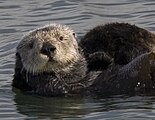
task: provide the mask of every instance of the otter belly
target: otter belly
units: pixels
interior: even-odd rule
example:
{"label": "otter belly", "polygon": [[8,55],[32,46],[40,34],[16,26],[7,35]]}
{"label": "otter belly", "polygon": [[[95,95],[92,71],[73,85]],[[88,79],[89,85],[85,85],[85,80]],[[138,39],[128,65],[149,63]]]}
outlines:
{"label": "otter belly", "polygon": [[119,65],[114,65],[110,67],[98,76],[98,77],[92,86],[96,93],[101,95],[106,94],[110,95],[113,94],[124,94],[140,92],[143,93],[155,90],[155,85],[154,78],[151,73],[155,73],[155,71],[152,71],[152,60],[154,60],[155,56],[155,55],[152,51],[151,53],[146,53],[141,55],[137,57],[126,65],[121,66]]}

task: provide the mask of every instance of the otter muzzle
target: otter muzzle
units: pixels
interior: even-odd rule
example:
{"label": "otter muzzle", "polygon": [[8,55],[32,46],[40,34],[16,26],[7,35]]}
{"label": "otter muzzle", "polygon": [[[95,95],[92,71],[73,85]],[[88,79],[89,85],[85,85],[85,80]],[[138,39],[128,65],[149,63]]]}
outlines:
{"label": "otter muzzle", "polygon": [[56,49],[56,47],[50,43],[49,42],[45,42],[45,44],[44,42],[42,48],[40,52],[45,55],[50,56],[53,54]]}

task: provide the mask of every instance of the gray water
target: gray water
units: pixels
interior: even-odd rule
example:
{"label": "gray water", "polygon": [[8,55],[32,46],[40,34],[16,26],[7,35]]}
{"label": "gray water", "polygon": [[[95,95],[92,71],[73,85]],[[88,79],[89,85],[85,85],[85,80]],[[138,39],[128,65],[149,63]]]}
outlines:
{"label": "gray water", "polygon": [[74,98],[50,98],[28,95],[26,95],[17,90],[12,90],[11,84],[13,76],[14,69],[15,55],[15,49],[20,39],[24,33],[37,27],[47,24],[52,23],[56,23],[65,24],[70,26],[74,29],[77,34],[79,38],[86,32],[97,25],[112,22],[128,22],[132,24],[135,24],[146,29],[150,31],[155,32],[155,0],[0,0],[0,120],[25,120],[48,119],[46,120],[55,119],[75,120],[79,119],[102,120],[155,120],[155,96],[148,96],[144,95],[138,96],[127,96],[121,95],[113,96],[106,98],[82,98],[78,97]]}

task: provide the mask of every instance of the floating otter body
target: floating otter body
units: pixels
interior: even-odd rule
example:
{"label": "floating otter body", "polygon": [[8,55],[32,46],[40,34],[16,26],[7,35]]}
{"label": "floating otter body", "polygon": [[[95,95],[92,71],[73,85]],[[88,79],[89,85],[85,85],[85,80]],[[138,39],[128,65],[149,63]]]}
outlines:
{"label": "floating otter body", "polygon": [[92,70],[96,70],[100,69],[103,70],[107,68],[109,64],[113,62],[116,64],[121,65],[125,65],[131,61],[136,57],[144,53],[149,52],[154,50],[155,46],[155,35],[144,29],[138,27],[134,25],[132,25],[125,23],[110,23],[112,24],[101,25],[96,27],[92,29],[84,35],[80,42],[80,47],[82,47],[86,57],[88,61],[88,65],[91,71]]}
{"label": "floating otter body", "polygon": [[[40,28],[30,32],[23,37],[21,41],[17,47],[16,58],[15,72],[13,82],[13,86],[23,91],[29,91],[36,94],[44,96],[52,96],[80,94],[81,95],[102,95],[109,94],[107,95],[116,94],[139,91],[146,89],[150,90],[154,88],[153,78],[151,72],[151,61],[154,60],[155,54],[152,52],[139,55],[132,60],[126,65],[119,65],[114,64],[110,66],[106,65],[108,68],[101,71],[91,71],[87,67],[87,62],[84,57],[82,52],[77,43],[74,32],[70,28],[66,26],[58,25],[54,24]],[[111,61],[111,57],[105,54],[107,62]],[[95,56],[101,53],[98,53],[94,56],[99,59]],[[92,54],[92,59],[94,58]]]}

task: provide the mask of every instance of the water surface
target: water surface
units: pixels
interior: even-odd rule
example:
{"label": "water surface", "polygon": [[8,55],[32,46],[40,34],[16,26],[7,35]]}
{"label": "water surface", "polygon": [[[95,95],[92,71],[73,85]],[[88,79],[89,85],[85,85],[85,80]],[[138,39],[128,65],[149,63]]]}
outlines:
{"label": "water surface", "polygon": [[26,95],[17,90],[12,90],[11,83],[13,76],[13,71],[15,59],[15,49],[23,34],[24,34],[28,31],[46,24],[55,23],[65,24],[70,26],[74,29],[77,34],[79,38],[86,32],[97,25],[112,22],[128,22],[132,24],[135,24],[146,29],[150,31],[155,32],[155,0],[116,0],[118,1],[110,0],[0,0],[0,119],[5,120],[20,120],[24,119],[28,120],[47,119],[56,119],[75,120],[80,119],[101,120],[147,120],[151,120],[155,119],[155,96],[126,96],[124,95],[112,96],[108,98],[78,98],[80,97],[72,98],[47,98],[43,97]]}

